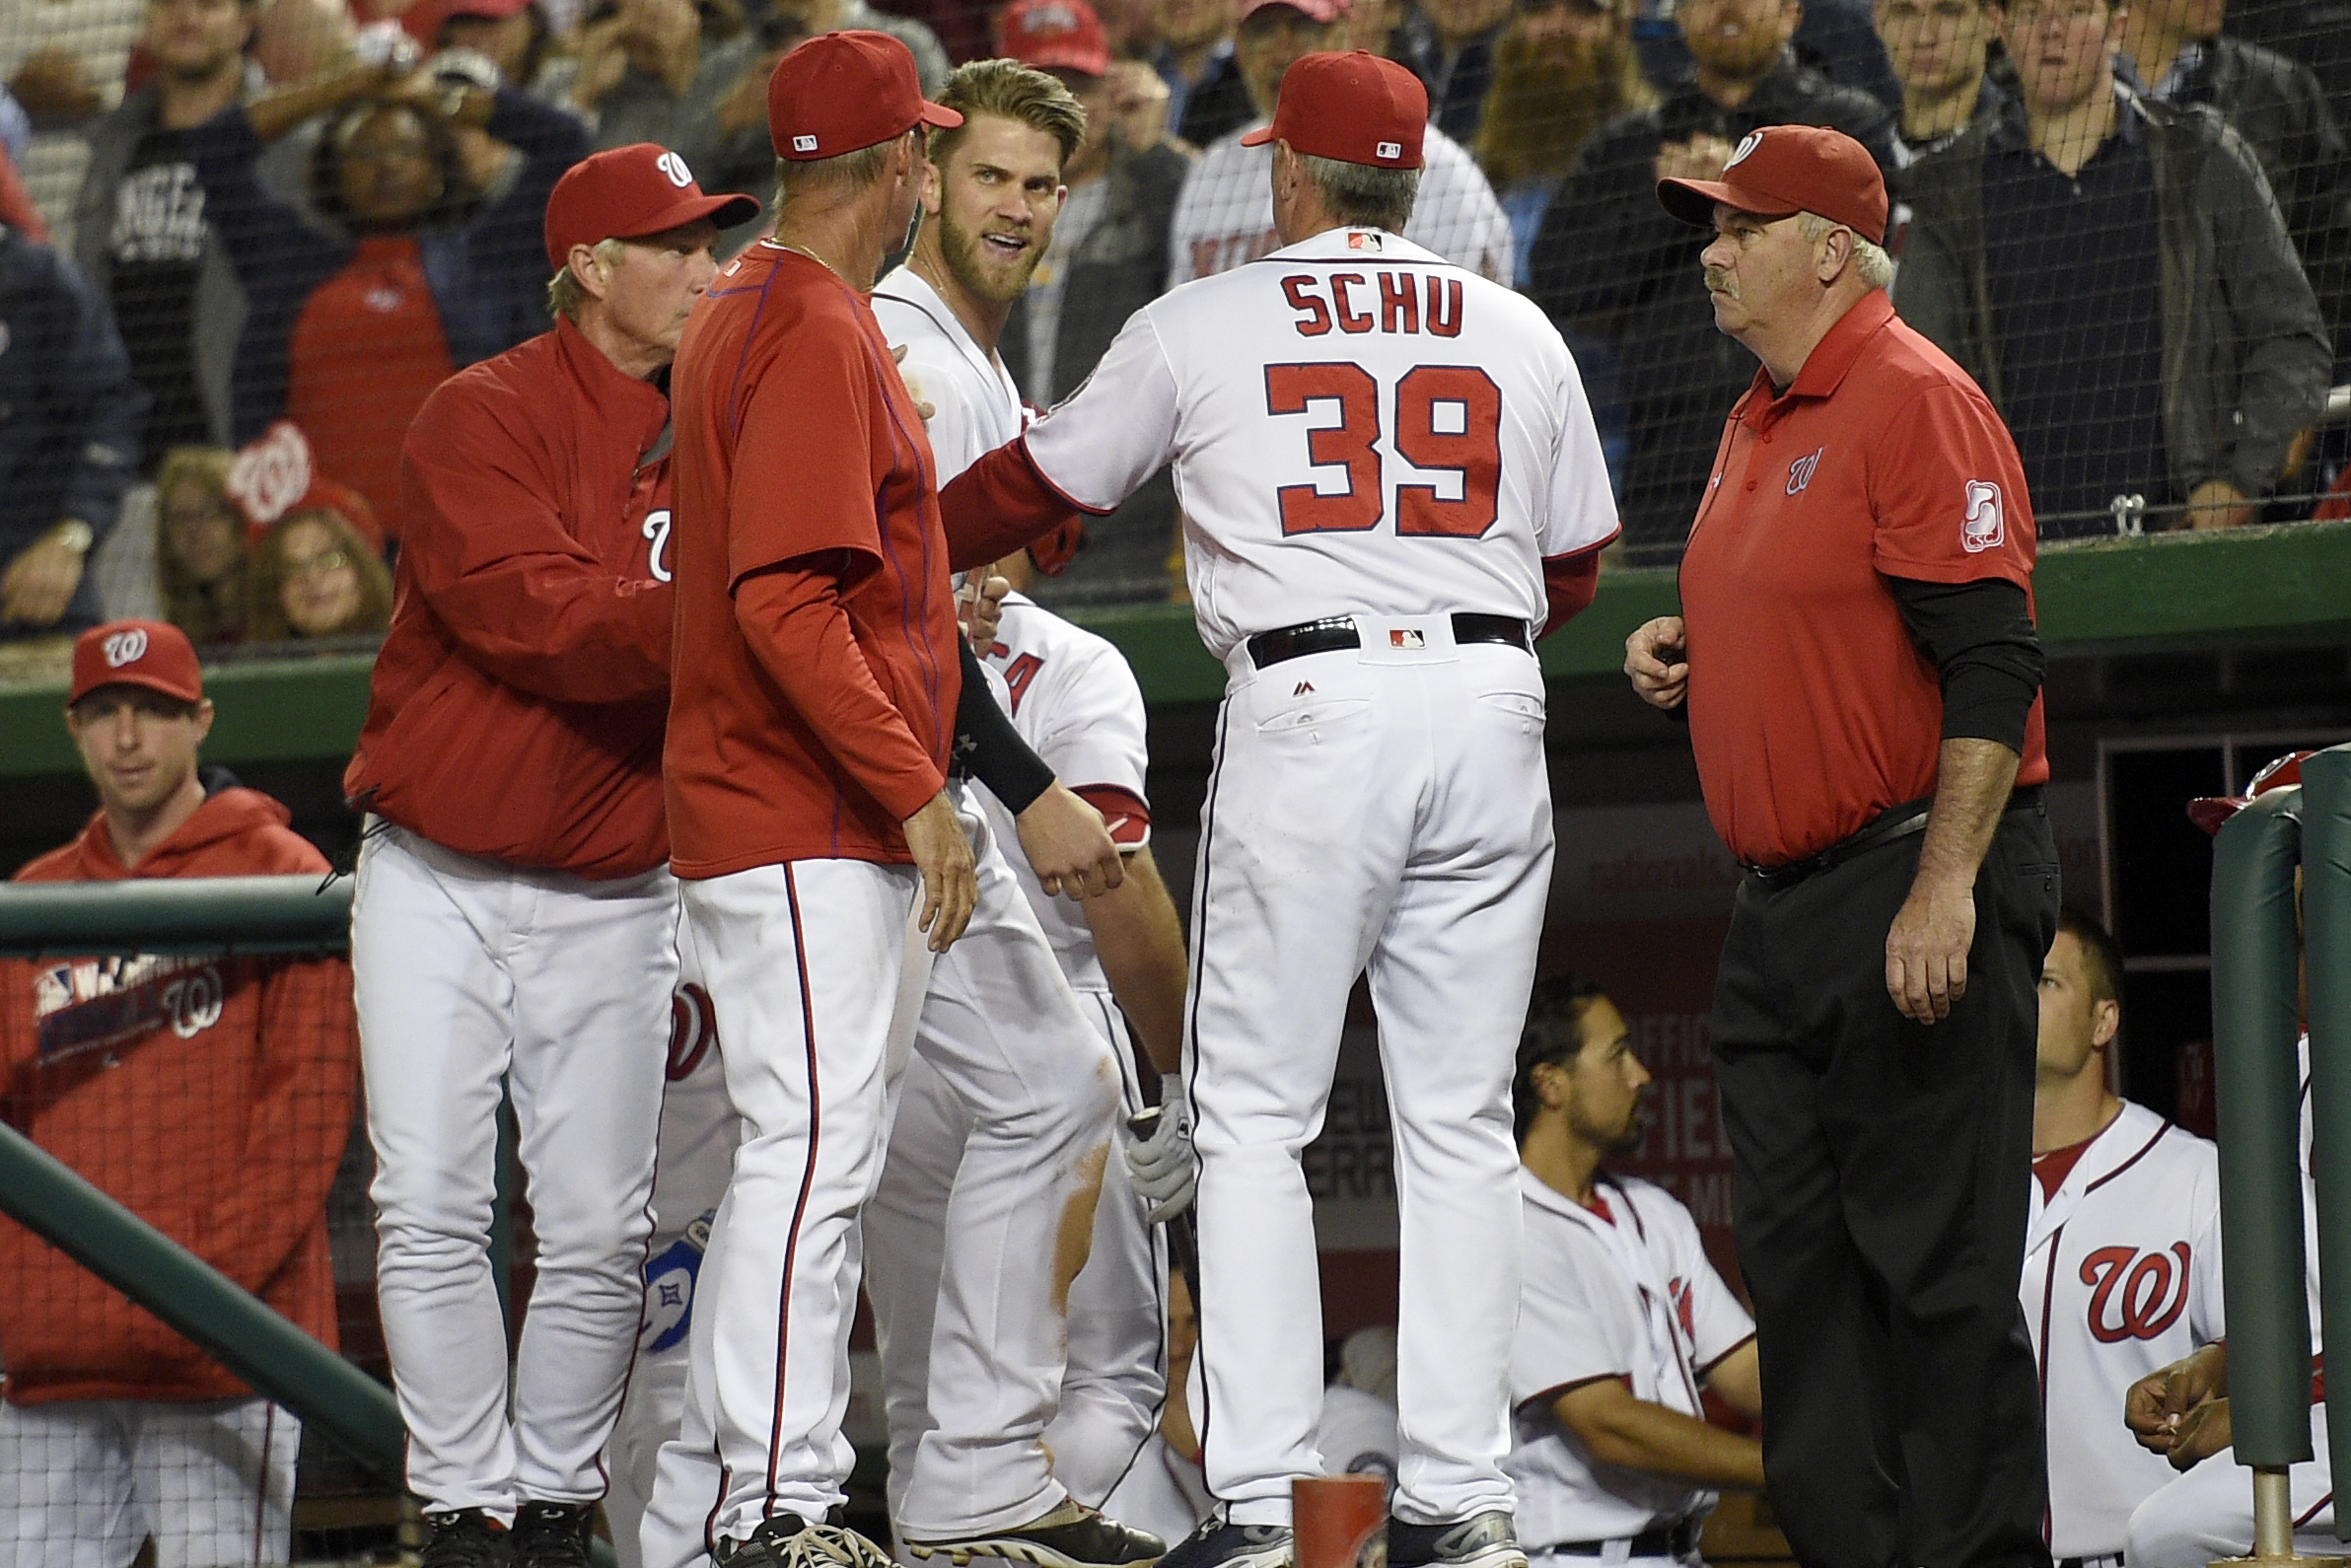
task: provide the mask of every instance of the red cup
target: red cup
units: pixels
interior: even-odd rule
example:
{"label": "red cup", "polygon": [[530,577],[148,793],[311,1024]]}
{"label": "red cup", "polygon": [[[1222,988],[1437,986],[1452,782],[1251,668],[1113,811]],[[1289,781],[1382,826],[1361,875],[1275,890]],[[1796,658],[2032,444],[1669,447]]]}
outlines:
{"label": "red cup", "polygon": [[1386,1568],[1387,1481],[1375,1473],[1295,1478],[1293,1482],[1294,1545],[1298,1568]]}

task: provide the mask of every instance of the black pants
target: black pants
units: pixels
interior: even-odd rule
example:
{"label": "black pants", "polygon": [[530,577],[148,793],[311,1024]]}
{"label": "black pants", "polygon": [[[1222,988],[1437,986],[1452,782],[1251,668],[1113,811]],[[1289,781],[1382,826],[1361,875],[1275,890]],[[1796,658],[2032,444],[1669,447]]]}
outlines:
{"label": "black pants", "polygon": [[1774,893],[1750,875],[1739,889],[1718,980],[1712,1039],[1724,1119],[1736,1155],[1736,1246],[1758,1320],[1766,1470],[1772,1507],[1805,1568],[2044,1568],[2045,1475],[2036,1372],[2018,1298],[2028,1213],[2038,978],[2059,906],[2058,855],[2038,806],[2005,815],[1974,887],[1976,925],[1964,997],[1932,1028],[1900,1016],[1886,990],[1884,941],[1915,874],[1922,836],[1905,836]]}

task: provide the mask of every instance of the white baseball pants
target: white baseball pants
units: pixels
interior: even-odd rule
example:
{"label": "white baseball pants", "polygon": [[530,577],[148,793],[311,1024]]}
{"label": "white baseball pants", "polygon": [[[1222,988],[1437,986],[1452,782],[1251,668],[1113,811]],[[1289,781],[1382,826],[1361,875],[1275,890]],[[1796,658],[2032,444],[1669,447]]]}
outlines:
{"label": "white baseball pants", "polygon": [[127,1568],[149,1536],[155,1541],[157,1568],[212,1568],[288,1562],[300,1421],[290,1411],[258,1397],[209,1402],[67,1401],[30,1406],[0,1405],[0,1539],[14,1568]]}
{"label": "white baseball pants", "polygon": [[[682,884],[681,971],[708,993],[715,1012],[729,1097],[744,1124],[733,1175],[700,1267],[681,1436],[662,1452],[643,1541],[647,1562],[658,1561],[654,1532],[700,1519],[712,1539],[745,1539],[771,1514],[820,1522],[839,1504],[854,1456],[840,1428],[848,1397],[847,1341],[860,1271],[858,1217],[878,1178],[886,1130],[886,1068],[918,875],[912,867],[812,859]],[[720,1462],[716,1496],[688,1496],[705,1485],[711,1449]]]}
{"label": "white baseball pants", "polygon": [[1508,1447],[1508,1372],[1520,1282],[1520,1218],[1509,1086],[1535,963],[1553,852],[1539,665],[1521,648],[1454,644],[1448,617],[1357,618],[1367,646],[1292,659],[1258,673],[1236,648],[1202,822],[1192,928],[1194,973],[1185,1045],[1199,1158],[1201,1432],[1208,1482],[1237,1524],[1289,1524],[1291,1480],[1322,1471],[1317,1449],[1323,1345],[1313,1209],[1299,1158],[1321,1128],[1351,985],[1368,968],[1395,1134],[1401,1275],[1397,1388],[1402,1445],[1392,1512],[1411,1523],[1444,1523],[1514,1504],[1500,1461]]}
{"label": "white baseball pants", "polygon": [[877,1197],[867,1211],[868,1288],[883,1356],[892,1441],[891,1493],[894,1525],[910,1539],[953,1539],[1025,1525],[1054,1509],[1068,1494],[1044,1438],[1061,1402],[1074,1285],[1091,1249],[1122,1077],[1105,1040],[1087,1021],[1010,866],[981,814],[962,813],[978,865],[978,903],[962,939],[933,964],[913,1042],[926,1074],[908,1068],[915,1123],[892,1138]]}
{"label": "white baseball pants", "polygon": [[[463,856],[389,824],[368,835],[360,857],[353,914],[352,957],[379,1221],[378,1296],[399,1405],[408,1430],[407,1482],[432,1512],[476,1508],[510,1521],[519,1501],[592,1502],[606,1491],[600,1457],[615,1417],[638,1327],[663,1066],[676,971],[677,884],[666,869],[604,883]],[[501,1086],[512,1098],[537,1248],[535,1281],[509,1384],[508,1338],[488,1255]]]}
{"label": "white baseball pants", "polygon": [[[983,1435],[1000,1415],[1031,1423],[1044,1410],[1041,1444],[1053,1479],[1083,1502],[1100,1506],[1153,1429],[1164,1394],[1164,1261],[1116,1154],[1106,1155],[1089,1257],[1068,1290],[1065,1316],[1046,1304],[1033,1332],[1002,1341],[995,1366],[964,1364],[978,1386],[961,1388],[934,1364],[941,1300],[999,1296],[999,1276],[1037,1266],[972,1248],[949,1217],[954,1204],[972,1201],[957,1181],[974,1145],[974,1113],[933,1055],[971,1057],[978,1042],[1022,1063],[1014,1082],[1086,1087],[1104,1048],[1119,1081],[1123,1113],[1143,1107],[1124,1021],[1106,992],[1075,993],[1066,1009],[1055,1001],[1037,962],[1054,963],[1047,946],[1018,937],[1016,920],[962,962],[961,946],[939,963],[916,1035],[916,1056],[899,1084],[883,1180],[866,1218],[868,1295],[875,1309],[891,1436],[889,1497],[892,1520],[914,1538],[949,1538],[1029,1522],[1059,1500],[1036,1486],[1033,1456],[1014,1457],[990,1492],[1020,1501],[990,1508],[983,1494],[975,1518],[962,1523],[920,1491],[921,1449],[945,1425]],[[1097,1095],[1067,1095],[1056,1116],[1085,1136],[1076,1147],[1090,1171],[1093,1147],[1110,1137]],[[943,1029],[977,1031],[981,1041],[932,1038]],[[1007,957],[1031,971],[1025,980],[997,970]],[[1029,1352],[1033,1365],[1009,1365],[1006,1350]],[[951,1343],[969,1340],[969,1325],[950,1325]]]}
{"label": "white baseball pants", "polygon": [[[2250,1554],[2253,1537],[2251,1469],[2236,1462],[2233,1451],[2209,1457],[2146,1498],[2129,1518],[2124,1558],[2131,1568],[2204,1568],[2207,1563]],[[2342,1544],[2335,1535],[2335,1504],[2330,1473],[2330,1449],[2323,1404],[2310,1408],[2314,1459],[2291,1466],[2289,1476],[2295,1551],[2315,1559],[2341,1556]]]}

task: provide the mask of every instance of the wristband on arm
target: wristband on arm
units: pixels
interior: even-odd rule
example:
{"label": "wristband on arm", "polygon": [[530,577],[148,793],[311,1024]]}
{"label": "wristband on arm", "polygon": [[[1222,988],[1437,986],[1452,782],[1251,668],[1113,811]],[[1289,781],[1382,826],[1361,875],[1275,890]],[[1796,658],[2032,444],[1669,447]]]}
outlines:
{"label": "wristband on arm", "polygon": [[954,745],[956,763],[961,770],[983,783],[1016,818],[1056,782],[1054,772],[1023,740],[988,688],[983,668],[967,639],[958,637],[962,656],[962,685],[957,713]]}

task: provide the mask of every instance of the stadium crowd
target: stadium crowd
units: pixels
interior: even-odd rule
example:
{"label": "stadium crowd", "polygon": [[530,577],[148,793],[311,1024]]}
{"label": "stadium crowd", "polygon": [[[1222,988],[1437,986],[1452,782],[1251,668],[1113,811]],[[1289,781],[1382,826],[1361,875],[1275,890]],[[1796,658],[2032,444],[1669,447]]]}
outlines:
{"label": "stadium crowd", "polygon": [[[63,0],[19,11],[0,30],[0,314],[19,352],[0,354],[0,638],[67,633],[110,615],[167,615],[205,645],[381,633],[390,612],[382,562],[401,535],[396,454],[410,419],[439,381],[546,327],[540,222],[556,176],[593,150],[651,141],[677,152],[707,191],[771,195],[763,87],[777,59],[808,35],[876,27],[906,42],[929,89],[958,61],[998,50],[1059,76],[1091,112],[1052,247],[1003,334],[1003,356],[1029,402],[1045,407],[1081,383],[1129,313],[1178,282],[1248,261],[1274,246],[1262,150],[1238,139],[1270,115],[1284,68],[1310,50],[1360,46],[1406,63],[1431,90],[1431,154],[1411,236],[1536,298],[1569,337],[1598,411],[1633,565],[1675,559],[1726,408],[1749,377],[1745,354],[1706,321],[1699,249],[1650,198],[1657,178],[1718,176],[1750,129],[1783,121],[1835,125],[1872,149],[1895,192],[1896,308],[1978,379],[2019,438],[2043,540],[2343,515],[2351,436],[2336,406],[2351,301],[2351,33],[2327,0],[1037,0],[1002,7],[943,0]],[[1165,474],[1092,529],[1088,551],[1040,597],[1064,605],[1171,598],[1177,502]],[[722,255],[757,233],[757,219],[727,230]]]}

